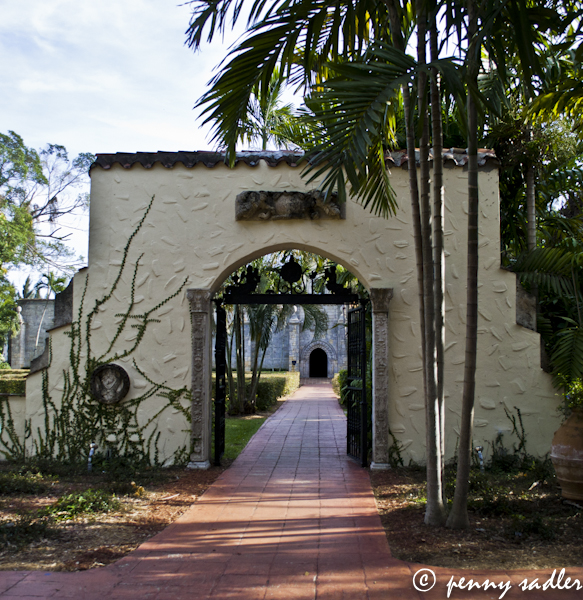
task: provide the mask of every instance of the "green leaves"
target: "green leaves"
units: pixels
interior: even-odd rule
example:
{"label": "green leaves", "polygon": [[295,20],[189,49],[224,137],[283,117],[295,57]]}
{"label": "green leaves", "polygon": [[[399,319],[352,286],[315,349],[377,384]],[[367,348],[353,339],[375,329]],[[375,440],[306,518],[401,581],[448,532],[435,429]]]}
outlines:
{"label": "green leaves", "polygon": [[558,333],[556,345],[554,346],[551,357],[554,373],[554,381],[555,385],[560,386],[575,379],[583,377],[583,329],[569,319],[572,326],[565,329]]}
{"label": "green leaves", "polygon": [[[226,151],[229,164],[234,164],[236,143],[243,135],[247,109],[254,87],[258,84],[267,86],[276,68],[293,84],[303,85],[308,90],[320,77],[325,77],[326,63],[332,59],[360,52],[369,38],[382,39],[388,35],[386,9],[385,5],[371,0],[342,0],[336,3],[325,0],[303,0],[268,3],[264,0],[257,0],[252,4],[248,24],[247,37],[230,52],[219,73],[211,82],[212,87],[196,104],[202,108],[206,123],[214,123],[213,140]],[[224,31],[230,14],[237,20],[243,0],[215,2],[200,0],[192,3],[195,7],[188,40],[190,46],[196,48],[200,45],[204,28],[209,27],[209,40],[216,31]]]}
{"label": "green leaves", "polygon": [[374,213],[388,216],[396,211],[396,199],[389,180],[385,158],[386,149],[394,137],[395,108],[401,86],[410,83],[414,74],[415,62],[411,57],[389,46],[378,46],[370,50],[364,60],[347,63],[329,63],[328,67],[336,76],[318,85],[307,101],[313,112],[312,122],[319,124],[320,129],[319,142],[306,154],[311,164],[306,172],[310,182],[323,177],[322,188],[329,192],[337,190],[341,201],[345,200],[346,178],[350,184],[352,194]]}
{"label": "green leaves", "polygon": [[565,297],[574,297],[575,293],[573,286],[572,269],[581,260],[581,256],[574,253],[564,248],[539,248],[520,257],[513,266],[513,270],[519,274],[523,282],[531,285],[535,285],[548,292]]}

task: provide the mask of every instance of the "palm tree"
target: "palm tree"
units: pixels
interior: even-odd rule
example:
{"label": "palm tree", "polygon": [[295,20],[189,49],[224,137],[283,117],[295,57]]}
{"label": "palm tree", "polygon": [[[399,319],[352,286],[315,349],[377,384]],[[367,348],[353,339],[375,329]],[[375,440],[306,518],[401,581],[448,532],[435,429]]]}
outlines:
{"label": "palm tree", "polygon": [[[536,6],[516,0],[478,4],[472,0],[436,5],[432,3],[411,5],[394,0],[375,2],[371,0],[330,2],[321,0],[310,3],[295,1],[252,4],[247,37],[233,52],[198,104],[205,107],[208,121],[215,123],[214,136],[226,148],[228,159],[233,165],[236,142],[241,136],[249,98],[258,82],[268,81],[277,66],[284,76],[303,86],[308,105],[320,127],[317,145],[309,151],[311,180],[323,177],[322,187],[328,191],[336,190],[343,201],[347,185],[355,199],[378,214],[391,215],[396,206],[385,163],[385,152],[394,137],[394,126],[399,98],[403,99],[409,161],[410,189],[416,249],[423,345],[426,418],[428,437],[428,508],[425,522],[441,525],[444,515],[440,476],[442,402],[439,396],[444,373],[436,367],[442,335],[440,206],[442,190],[439,184],[434,188],[434,236],[429,225],[431,220],[429,176],[429,106],[434,109],[432,123],[433,142],[439,146],[441,105],[435,106],[438,96],[437,71],[448,94],[458,99],[458,110],[465,118],[468,147],[468,193],[470,212],[468,223],[468,273],[467,344],[462,424],[464,442],[460,447],[456,508],[449,524],[455,527],[466,526],[467,479],[464,475],[469,467],[477,339],[478,191],[477,169],[478,109],[484,111],[485,99],[478,89],[478,76],[483,67],[480,54],[485,46],[502,76],[509,47],[517,52],[525,79],[529,82],[539,66],[532,23],[546,27],[554,12],[539,14]],[[208,39],[231,23],[229,9],[237,20],[244,0],[196,0],[188,41],[196,49],[209,25]],[[457,35],[461,57],[437,60],[438,40],[436,18],[443,8],[446,17],[441,40]],[[417,60],[406,54],[407,42],[414,29],[418,40]],[[426,62],[427,18],[430,22],[431,63]],[[419,141],[420,181],[414,165],[416,137]],[[428,99],[427,72],[432,74],[433,107]],[[417,124],[412,98],[417,90]],[[462,109],[466,97],[467,110]]]}
{"label": "palm tree", "polygon": [[290,131],[293,131],[293,122],[296,118],[291,104],[282,105],[283,79],[280,75],[279,68],[273,71],[266,90],[262,90],[262,82],[257,82],[249,99],[244,130],[241,137],[241,141],[246,141],[251,145],[258,140],[261,144],[261,149],[266,151],[269,141],[273,142],[279,147],[288,147],[292,141],[290,137]]}
{"label": "palm tree", "polygon": [[[284,328],[293,312],[293,305],[258,304],[227,306],[230,335],[227,341],[227,376],[230,393],[230,407],[232,412],[236,414],[255,411],[257,389],[265,356],[274,334]],[[260,270],[261,278],[258,288],[258,293],[263,293],[273,286],[275,269],[290,252],[286,251],[266,255],[252,262],[251,266]],[[301,331],[314,328],[314,340],[322,337],[328,329],[327,313],[319,306],[303,305],[304,318]],[[249,339],[251,343],[251,380],[249,390],[246,389],[245,368],[245,336],[244,319],[246,315],[249,326]],[[249,266],[245,265],[223,283],[223,289],[239,281]],[[299,259],[305,265],[313,261],[313,256],[302,251],[293,251],[294,257]],[[231,360],[234,345],[235,349],[237,382],[236,391]]]}
{"label": "palm tree", "polygon": [[40,292],[45,289],[46,293],[45,299],[50,299],[51,294],[54,296],[66,289],[68,280],[66,276],[58,276],[54,271],[49,271],[42,275],[35,285],[34,289],[37,294],[37,297],[40,297]]}

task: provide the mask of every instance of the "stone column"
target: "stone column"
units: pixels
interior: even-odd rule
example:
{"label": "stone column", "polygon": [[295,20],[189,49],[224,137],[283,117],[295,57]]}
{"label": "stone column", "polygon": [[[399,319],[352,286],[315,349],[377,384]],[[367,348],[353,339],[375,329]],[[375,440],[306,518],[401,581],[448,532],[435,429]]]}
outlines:
{"label": "stone column", "polygon": [[373,317],[373,396],[372,419],[373,445],[372,460],[370,468],[374,470],[389,469],[389,422],[388,418],[389,384],[389,304],[393,294],[393,290],[389,288],[371,288],[370,293]]}
{"label": "stone column", "polygon": [[[290,318],[288,322],[289,328],[289,365],[288,367],[290,372],[295,372],[300,370],[300,321],[298,308],[294,306],[294,313]],[[295,360],[295,366],[293,363]]]}
{"label": "stone column", "polygon": [[210,468],[212,414],[211,403],[211,366],[212,350],[211,338],[212,294],[209,290],[199,289],[189,289],[186,295],[190,303],[192,344],[191,405],[191,437],[192,451],[188,468],[197,469],[206,469]]}

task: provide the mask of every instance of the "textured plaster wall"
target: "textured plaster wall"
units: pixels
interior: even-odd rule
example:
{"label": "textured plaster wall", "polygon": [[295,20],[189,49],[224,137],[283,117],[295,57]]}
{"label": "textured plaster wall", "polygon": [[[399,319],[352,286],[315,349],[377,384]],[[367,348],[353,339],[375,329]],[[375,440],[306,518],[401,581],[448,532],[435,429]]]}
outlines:
{"label": "textured plaster wall", "polygon": [[[147,170],[136,164],[129,170],[115,164],[109,171],[96,166],[92,171],[89,268],[75,276],[75,314],[79,307],[85,277],[89,277],[85,307],[110,289],[121,263],[123,247],[154,194],[154,205],[141,232],[136,236],[124,275],[111,301],[97,317],[92,332],[93,352],[103,353],[113,338],[118,313],[126,307],[130,296],[133,263],[141,256],[135,283],[135,314],[155,306],[188,279],[187,287],[217,290],[226,276],[239,266],[256,257],[276,250],[297,248],[318,253],[347,266],[367,287],[394,288],[389,317],[390,372],[389,401],[389,426],[404,446],[404,459],[424,460],[425,439],[417,283],[406,170],[394,168],[391,175],[400,207],[397,215],[387,220],[377,218],[353,202],[348,202],[345,221],[315,221],[235,222],[235,196],[243,190],[306,190],[299,169],[282,164],[271,168],[262,161],[255,168],[242,163],[232,170],[221,164],[210,169],[200,164],[188,170],[180,164],[169,170],[159,165]],[[552,435],[559,423],[556,412],[557,399],[549,378],[539,367],[539,335],[516,324],[516,276],[499,268],[498,179],[496,166],[480,169],[480,240],[478,364],[474,442],[486,445],[502,431],[506,445],[511,446],[510,423],[503,409],[520,408],[524,417],[530,452],[541,454],[548,452]],[[446,296],[446,425],[447,455],[453,455],[459,425],[464,361],[467,186],[466,170],[460,167],[445,168]],[[189,385],[191,354],[190,314],[185,289],[175,299],[151,315],[160,322],[151,323],[140,347],[133,357],[151,379],[178,388]],[[158,420],[166,456],[186,442],[186,425],[178,413],[164,413]],[[49,370],[51,389],[58,393],[61,369],[66,366],[68,344],[60,330],[53,334],[53,365]],[[30,376],[27,388],[27,415],[38,418],[41,374]],[[132,384],[129,397],[141,394],[147,385],[128,359],[120,362],[129,373]],[[128,328],[117,344],[119,349],[130,345],[136,332]],[[162,401],[154,397],[144,408],[144,416],[154,413]]]}
{"label": "textured plaster wall", "polygon": [[[5,402],[8,404],[14,425],[14,429],[20,440],[24,439],[25,432],[26,410],[26,397],[24,396],[9,394],[2,394],[0,397],[0,402]],[[5,460],[5,455],[0,453],[0,460]],[[5,437],[6,441],[8,439],[6,435]]]}

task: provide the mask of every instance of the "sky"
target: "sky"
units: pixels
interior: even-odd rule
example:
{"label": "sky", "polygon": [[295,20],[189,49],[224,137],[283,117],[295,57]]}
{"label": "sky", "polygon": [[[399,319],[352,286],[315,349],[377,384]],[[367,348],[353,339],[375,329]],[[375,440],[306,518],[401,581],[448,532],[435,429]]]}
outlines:
{"label": "sky", "polygon": [[[65,145],[71,158],[81,152],[100,153],[204,150],[213,148],[208,137],[209,128],[203,128],[197,112],[193,108],[212,76],[214,68],[226,54],[228,46],[238,38],[235,32],[196,53],[184,45],[191,8],[174,0],[101,0],[94,2],[79,0],[0,0],[0,59],[2,66],[0,85],[0,132],[16,131],[27,146],[39,149],[49,143]],[[86,255],[86,217],[73,223],[75,253]]]}

